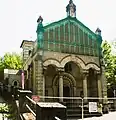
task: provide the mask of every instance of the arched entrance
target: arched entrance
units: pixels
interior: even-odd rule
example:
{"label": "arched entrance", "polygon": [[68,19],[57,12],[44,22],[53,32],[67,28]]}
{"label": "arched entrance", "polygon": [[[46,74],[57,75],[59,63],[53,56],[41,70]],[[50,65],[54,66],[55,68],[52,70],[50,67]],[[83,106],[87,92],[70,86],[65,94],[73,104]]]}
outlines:
{"label": "arched entrance", "polygon": [[[74,96],[75,90],[74,92],[75,88],[74,90],[76,83],[75,78],[69,73],[64,72],[62,73],[63,85],[63,97],[70,97]],[[57,74],[53,80],[53,95],[56,96],[60,97],[59,94],[60,91],[59,86],[59,75]]]}
{"label": "arched entrance", "polygon": [[70,90],[69,86],[63,86],[63,97],[70,97]]}
{"label": "arched entrance", "polygon": [[81,70],[82,70],[80,66],[75,62],[74,61],[70,61],[66,63],[64,67],[65,72],[71,75],[71,77],[72,75],[75,81],[75,87],[72,89],[76,89],[72,92],[74,92],[72,96],[77,96],[75,97],[80,96],[80,91],[82,91],[82,77]]}
{"label": "arched entrance", "polygon": [[98,95],[98,90],[99,88],[97,86],[97,77],[95,69],[91,68],[89,70],[89,74],[87,80],[88,92],[88,96],[91,97],[97,97]]}
{"label": "arched entrance", "polygon": [[49,64],[51,65],[48,65],[46,70],[45,71],[44,75],[45,81],[45,89],[44,87],[45,91],[45,96],[53,96],[52,83],[52,81],[54,77],[57,73],[57,67],[55,65]]}

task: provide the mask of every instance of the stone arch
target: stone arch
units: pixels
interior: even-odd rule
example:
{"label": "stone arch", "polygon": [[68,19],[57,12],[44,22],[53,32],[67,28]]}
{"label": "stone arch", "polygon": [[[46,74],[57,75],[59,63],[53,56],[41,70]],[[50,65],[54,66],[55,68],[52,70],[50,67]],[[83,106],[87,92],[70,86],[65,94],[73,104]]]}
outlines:
{"label": "stone arch", "polygon": [[[76,81],[75,78],[71,74],[67,73],[64,72],[64,73],[62,73],[63,78],[66,78],[64,79],[63,86],[65,86],[65,87],[68,86],[70,88],[70,95],[74,94],[76,92],[74,91],[74,87],[76,87]],[[54,78],[52,83],[52,90],[53,90],[53,94],[55,96],[56,94],[58,94],[58,88],[59,86],[58,86],[58,78],[59,77],[58,74]],[[68,79],[66,80],[66,79]],[[68,81],[67,81],[68,80]]]}
{"label": "stone arch", "polygon": [[91,68],[96,69],[94,70],[100,71],[100,67],[97,67],[99,66],[94,63],[89,63],[85,66],[85,70],[86,68],[87,70]]}
{"label": "stone arch", "polygon": [[[76,86],[76,81],[74,77],[69,73],[64,72],[62,75],[63,77],[69,79],[72,86]],[[56,75],[53,80],[53,86],[56,85],[57,81],[58,75]]]}
{"label": "stone arch", "polygon": [[48,59],[44,61],[43,66],[46,67],[50,65],[57,66],[55,67],[60,67],[60,64],[58,60],[54,59]]}
{"label": "stone arch", "polygon": [[[54,77],[54,74],[55,76],[58,70],[57,66],[53,64],[48,64],[50,65],[46,66],[45,66],[44,70],[45,68],[44,74],[45,72],[45,75]],[[51,81],[52,81],[52,80],[51,79]]]}
{"label": "stone arch", "polygon": [[79,57],[71,56],[66,56],[68,57],[64,57],[61,61],[61,67],[64,67],[66,63],[71,62],[71,61],[76,63],[81,69],[84,69],[85,68],[85,64],[84,63]]}
{"label": "stone arch", "polygon": [[15,80],[12,81],[12,86],[19,87],[19,81]]}

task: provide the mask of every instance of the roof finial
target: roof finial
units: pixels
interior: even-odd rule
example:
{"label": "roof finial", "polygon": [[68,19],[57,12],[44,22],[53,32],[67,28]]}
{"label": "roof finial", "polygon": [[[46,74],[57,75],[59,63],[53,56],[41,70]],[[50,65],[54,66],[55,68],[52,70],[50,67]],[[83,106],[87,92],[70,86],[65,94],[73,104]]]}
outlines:
{"label": "roof finial", "polygon": [[68,5],[66,7],[67,16],[74,17],[76,17],[76,7],[74,3],[73,4],[73,0],[70,0]]}
{"label": "roof finial", "polygon": [[74,2],[71,0],[69,1],[69,5],[70,4]]}
{"label": "roof finial", "polygon": [[96,34],[101,36],[101,31],[98,27],[95,32]]}
{"label": "roof finial", "polygon": [[41,22],[42,24],[43,20],[43,19],[40,15],[37,21],[37,23],[40,23]]}

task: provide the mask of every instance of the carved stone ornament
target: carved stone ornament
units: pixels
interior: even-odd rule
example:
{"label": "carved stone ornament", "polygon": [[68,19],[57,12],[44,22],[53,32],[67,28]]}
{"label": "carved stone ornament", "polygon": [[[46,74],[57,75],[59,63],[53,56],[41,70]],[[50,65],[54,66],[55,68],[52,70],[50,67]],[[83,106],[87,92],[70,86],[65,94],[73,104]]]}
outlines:
{"label": "carved stone ornament", "polygon": [[82,73],[85,74],[89,74],[89,71],[85,69],[82,69]]}
{"label": "carved stone ornament", "polygon": [[83,78],[87,77],[89,75],[89,71],[85,69],[82,69],[82,74],[81,74]]}
{"label": "carved stone ornament", "polygon": [[64,71],[64,68],[57,68],[59,76],[60,75],[62,75]]}
{"label": "carved stone ornament", "polygon": [[97,70],[96,73],[98,75],[102,74],[100,73],[102,72]]}

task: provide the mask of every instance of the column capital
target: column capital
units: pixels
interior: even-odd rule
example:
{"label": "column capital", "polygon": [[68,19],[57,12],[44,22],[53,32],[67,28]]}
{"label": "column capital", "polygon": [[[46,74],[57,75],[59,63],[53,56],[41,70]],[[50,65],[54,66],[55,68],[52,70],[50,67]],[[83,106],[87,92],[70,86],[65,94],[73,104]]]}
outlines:
{"label": "column capital", "polygon": [[64,72],[64,68],[59,67],[56,69],[60,72]]}
{"label": "column capital", "polygon": [[89,71],[86,69],[82,69],[82,73],[85,74],[89,74]]}
{"label": "column capital", "polygon": [[57,68],[59,76],[63,76],[62,75],[64,71],[64,68]]}
{"label": "column capital", "polygon": [[89,75],[89,71],[85,69],[82,69],[82,76],[83,78],[88,76]]}
{"label": "column capital", "polygon": [[100,73],[102,72],[97,70],[96,73],[98,75],[102,74]]}

